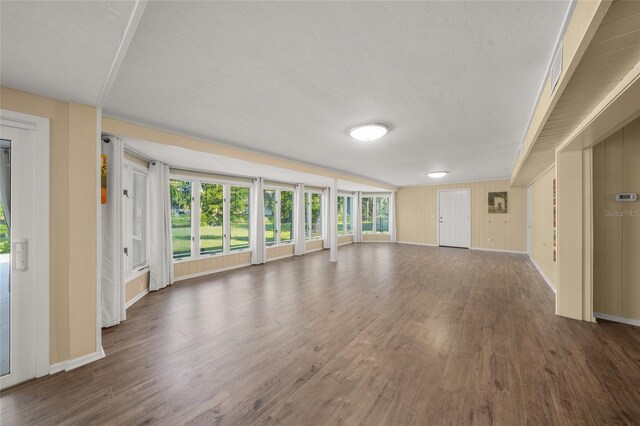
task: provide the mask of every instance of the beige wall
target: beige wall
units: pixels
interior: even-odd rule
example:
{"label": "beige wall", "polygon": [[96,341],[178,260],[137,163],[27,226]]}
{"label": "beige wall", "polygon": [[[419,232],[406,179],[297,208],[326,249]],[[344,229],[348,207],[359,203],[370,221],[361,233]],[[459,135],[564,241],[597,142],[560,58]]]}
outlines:
{"label": "beige wall", "polygon": [[[527,248],[526,237],[526,189],[518,187],[509,187],[509,180],[499,180],[475,181],[465,183],[408,187],[400,188],[397,192],[396,200],[397,220],[397,241],[406,242],[437,245],[437,198],[438,190],[443,189],[471,188],[471,222],[472,248],[481,248],[525,252]],[[488,192],[508,191],[508,214],[488,214]]]}
{"label": "beige wall", "polygon": [[149,272],[146,272],[141,275],[129,281],[125,285],[125,299],[127,303],[129,302],[142,293],[149,290]]}
{"label": "beige wall", "polygon": [[271,247],[267,247],[266,257],[268,261],[273,260],[284,257],[293,256],[294,254],[294,244],[288,244],[286,245],[277,246]]}
{"label": "beige wall", "polygon": [[531,257],[541,271],[556,289],[557,276],[556,262],[553,257],[553,234],[554,230],[553,221],[553,181],[555,178],[555,167],[552,167],[531,184]]}
{"label": "beige wall", "polygon": [[340,235],[342,236],[338,236],[337,241],[338,245],[340,245],[349,244],[353,242],[353,236],[351,235]]}
{"label": "beige wall", "polygon": [[[640,193],[640,119],[637,119],[593,148],[593,188],[594,264],[593,268],[594,308],[595,312],[635,319],[640,319],[640,215],[640,202],[626,203],[615,202],[614,195],[620,192],[631,192]],[[624,216],[625,212],[632,215]]]}
{"label": "beige wall", "polygon": [[305,247],[307,252],[319,250],[323,249],[323,243],[324,243],[322,239],[317,239],[319,240],[311,240],[306,242],[306,246]]}
{"label": "beige wall", "polygon": [[50,363],[56,363],[95,352],[96,330],[96,247],[97,243],[96,226],[97,196],[96,183],[96,151],[97,117],[95,108],[63,102],[2,87],[0,91],[0,108],[42,117],[50,118],[50,337]]}
{"label": "beige wall", "polygon": [[182,278],[182,279],[200,274],[213,273],[217,271],[243,266],[250,264],[251,258],[251,252],[243,252],[235,254],[216,256],[212,256],[197,260],[189,261],[181,261],[174,264],[174,273],[176,279]]}
{"label": "beige wall", "polygon": [[389,242],[389,234],[367,233],[363,233],[363,242]]}

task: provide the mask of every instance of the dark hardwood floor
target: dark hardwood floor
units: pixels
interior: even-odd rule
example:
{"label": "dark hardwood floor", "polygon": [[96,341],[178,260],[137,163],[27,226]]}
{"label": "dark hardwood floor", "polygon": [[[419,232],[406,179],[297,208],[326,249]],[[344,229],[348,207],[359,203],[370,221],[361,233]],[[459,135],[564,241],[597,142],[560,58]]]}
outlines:
{"label": "dark hardwood floor", "polygon": [[192,280],[149,295],[129,309],[127,321],[102,333],[106,358],[78,369],[29,382],[4,392],[0,398],[1,424],[223,424],[236,425],[271,424],[304,425],[345,424],[384,425],[407,424],[640,424],[640,328],[612,323],[590,324],[554,316],[554,294],[521,255],[392,244],[362,244],[340,247],[340,263],[330,264],[327,253],[316,253]]}

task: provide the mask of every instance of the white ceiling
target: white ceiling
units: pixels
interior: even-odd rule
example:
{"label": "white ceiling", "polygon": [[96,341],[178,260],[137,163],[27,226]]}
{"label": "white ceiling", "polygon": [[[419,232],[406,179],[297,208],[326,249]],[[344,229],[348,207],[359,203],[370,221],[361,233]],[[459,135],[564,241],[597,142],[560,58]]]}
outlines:
{"label": "white ceiling", "polygon": [[[438,182],[508,177],[563,23],[570,2],[188,2],[168,1],[148,3],[111,89],[103,111],[109,115],[207,139],[357,174],[397,185],[432,183],[425,172],[450,169],[451,174]],[[122,2],[38,3],[2,1],[2,85],[95,106],[134,5]],[[392,131],[380,140],[366,144],[351,139],[346,132],[352,125],[372,121],[385,121]]]}

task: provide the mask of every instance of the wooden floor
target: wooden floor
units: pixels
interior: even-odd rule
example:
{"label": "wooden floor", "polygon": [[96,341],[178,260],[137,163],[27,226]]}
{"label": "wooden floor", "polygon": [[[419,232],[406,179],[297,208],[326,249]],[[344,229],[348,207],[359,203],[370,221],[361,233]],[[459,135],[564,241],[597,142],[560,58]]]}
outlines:
{"label": "wooden floor", "polygon": [[73,371],[32,381],[4,392],[0,400],[1,424],[226,424],[233,425],[272,424],[303,425],[346,424],[383,425],[406,424],[640,424],[640,328],[611,323],[591,324],[554,316],[554,294],[522,255],[391,244],[363,244],[340,248],[340,263],[329,263],[327,253],[316,253],[192,280],[149,295],[129,309],[127,321],[102,333],[106,358]]}

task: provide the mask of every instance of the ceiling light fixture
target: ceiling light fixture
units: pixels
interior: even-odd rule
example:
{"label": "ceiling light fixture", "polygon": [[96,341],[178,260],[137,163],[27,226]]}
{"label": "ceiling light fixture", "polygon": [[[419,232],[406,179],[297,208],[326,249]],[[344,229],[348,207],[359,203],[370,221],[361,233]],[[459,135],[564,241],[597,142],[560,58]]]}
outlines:
{"label": "ceiling light fixture", "polygon": [[350,130],[350,136],[358,140],[363,141],[371,141],[380,138],[388,133],[388,126],[384,124],[380,123],[371,123],[369,124],[363,125],[355,127]]}
{"label": "ceiling light fixture", "polygon": [[436,171],[438,172],[434,172],[428,173],[428,176],[432,178],[439,178],[443,177],[449,173],[448,171]]}

